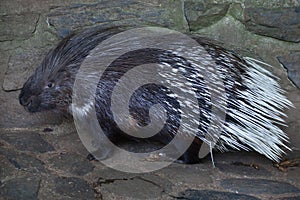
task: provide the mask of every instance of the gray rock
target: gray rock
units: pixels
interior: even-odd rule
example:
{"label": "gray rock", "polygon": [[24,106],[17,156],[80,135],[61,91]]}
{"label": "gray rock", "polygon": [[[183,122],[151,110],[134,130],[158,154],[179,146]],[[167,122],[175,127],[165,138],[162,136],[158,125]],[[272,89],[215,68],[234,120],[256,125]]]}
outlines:
{"label": "gray rock", "polygon": [[292,197],[288,197],[278,198],[278,200],[300,200],[300,196],[296,196]]}
{"label": "gray rock", "polygon": [[245,25],[248,30],[257,34],[271,37],[276,38],[282,40],[293,42],[300,42],[300,26],[299,28],[300,20],[300,7],[296,7],[284,8],[245,8]]}
{"label": "gray rock", "polygon": [[229,4],[206,4],[202,1],[198,2],[188,0],[190,1],[184,1],[184,13],[188,23],[191,31],[195,31],[202,28],[207,27],[215,23],[221,19],[225,16],[229,8]]}
{"label": "gray rock", "polygon": [[52,174],[47,174],[45,177],[44,175],[42,180],[41,180],[38,198],[42,200],[60,200],[81,199],[94,199],[93,197],[93,193],[92,188],[90,188],[88,183],[82,179],[80,178],[73,178],[59,177],[58,175]]}
{"label": "gray rock", "polygon": [[16,49],[15,49],[10,57],[5,75],[3,82],[3,88],[5,91],[9,91],[21,89],[26,80],[33,74],[35,68],[40,64],[48,49],[22,48],[18,48]]}
{"label": "gray rock", "polygon": [[[63,6],[69,4],[71,3],[69,2],[78,2],[75,0],[66,1],[50,0],[46,2],[42,2],[35,0],[20,1],[18,0],[2,0],[1,3],[0,9],[0,13],[4,15],[27,13],[37,12],[38,13],[43,13],[49,12],[49,7],[52,6]],[[93,3],[97,1],[98,0],[86,0],[85,3]]]}
{"label": "gray rock", "polygon": [[84,199],[94,199],[94,193],[92,189],[87,183],[87,182],[81,179],[73,177],[57,177],[55,181],[55,192],[59,194],[67,197],[73,199],[79,199],[77,200]]}
{"label": "gray rock", "polygon": [[7,133],[0,134],[0,139],[1,139],[7,142],[12,145],[17,149],[23,151],[30,151],[40,153],[46,153],[44,152],[54,151],[54,148],[47,142],[37,133],[31,132],[20,133],[12,132],[5,132]]}
{"label": "gray rock", "polygon": [[0,27],[0,41],[4,41],[18,39],[26,39],[30,38],[33,34],[36,28],[37,23],[39,18],[39,15],[34,13],[24,13],[20,15],[4,15],[0,16],[0,22],[1,20]]}
{"label": "gray rock", "polygon": [[[300,52],[291,52],[290,54],[283,56],[281,56],[277,57],[277,58],[282,65],[287,69],[289,79],[300,89]],[[300,32],[299,31],[299,34],[300,36]],[[300,29],[298,30],[300,31]],[[300,24],[300,21],[299,22]]]}
{"label": "gray rock", "polygon": [[217,163],[216,165],[218,168],[218,164],[223,164],[236,163],[253,164],[267,165],[272,165],[272,161],[271,161],[264,156],[255,152],[239,151],[231,151],[227,152],[223,152],[223,153],[218,152],[214,153],[214,159]]}
{"label": "gray rock", "polygon": [[80,156],[86,158],[89,153],[84,146],[77,133],[74,126],[70,126],[73,124],[69,123],[63,123],[62,125],[58,126],[56,126],[53,132],[53,134],[55,134],[54,138],[52,134],[46,134],[45,137],[49,143],[53,145],[55,149],[59,151],[61,149],[68,149],[68,153],[75,153],[75,154]]}
{"label": "gray rock", "polygon": [[70,4],[67,6],[60,6],[51,8],[48,17],[48,23],[57,30],[59,36],[64,37],[69,34],[73,30],[88,26],[103,25],[107,25],[111,26],[116,25],[154,25],[176,28],[184,26],[184,18],[182,17],[181,2],[155,1],[146,1],[126,0],[124,1],[119,0],[115,1],[107,1],[99,3],[89,4]]}
{"label": "gray rock", "polygon": [[[4,80],[5,74],[7,70],[8,66],[9,54],[7,51],[0,50],[1,57],[0,58],[0,66],[1,72],[0,70],[0,75],[1,85],[3,80]],[[0,44],[0,49],[1,47],[1,42]]]}
{"label": "gray rock", "polygon": [[6,113],[1,115],[0,116],[0,128],[25,128],[42,126],[49,125],[54,125],[61,124],[62,122],[62,116],[57,113],[49,111],[49,112],[34,113],[34,114],[25,111],[25,109],[19,104],[18,97],[17,97],[19,93],[12,92],[10,93],[6,93],[5,92],[6,96],[3,100],[2,98],[4,95],[0,97],[0,101],[2,100],[3,104],[2,102],[0,109],[0,113]]}
{"label": "gray rock", "polygon": [[[235,175],[252,177],[263,176],[269,176],[272,174],[269,172],[261,166],[257,165],[258,169],[255,169],[255,166],[250,166],[253,163],[248,163],[234,162],[236,163],[226,164],[218,164],[217,162],[216,166],[219,170],[227,174],[228,173],[234,174]],[[246,166],[247,164],[248,166]]]}
{"label": "gray rock", "polygon": [[105,190],[107,195],[103,194],[104,199],[108,199],[111,197],[107,194],[112,194],[116,196],[128,198],[141,199],[151,199],[156,198],[154,199],[160,198],[164,189],[152,182],[137,177],[132,179],[124,180],[114,180],[110,182],[102,183],[101,186],[101,190]]}
{"label": "gray rock", "polygon": [[103,199],[110,199],[114,197],[118,198],[122,196],[130,199],[133,198],[141,199],[156,198],[161,197],[162,193],[171,193],[174,185],[167,179],[152,173],[139,174],[135,174],[117,171],[109,168],[105,168],[101,170],[93,171],[91,175],[93,178],[98,177],[98,180],[95,182],[93,184],[95,190],[102,195]]}
{"label": "gray rock", "polygon": [[14,166],[9,162],[7,158],[3,155],[1,154],[3,153],[1,147],[0,150],[0,164],[1,162],[0,169],[0,180],[2,180],[14,174],[16,170]]}
{"label": "gray rock", "polygon": [[4,155],[10,163],[12,167],[13,165],[15,169],[22,170],[33,173],[44,172],[45,172],[44,163],[40,160],[32,156],[22,153],[17,153],[10,150],[5,150],[4,153]]}
{"label": "gray rock", "polygon": [[[299,111],[297,110],[293,110],[295,111],[288,115],[290,119],[295,121],[292,122],[287,124],[289,126],[284,128],[283,127],[283,132],[284,130],[287,134],[289,138],[290,144],[289,142],[289,147],[292,148],[293,151],[286,151],[286,154],[289,155],[295,150],[296,150],[300,148],[300,139],[299,135],[300,125],[300,120],[299,120],[296,118],[299,118]],[[300,102],[294,106],[297,108],[299,108],[300,104]],[[283,154],[283,158],[286,158],[285,154],[284,156]],[[298,158],[300,154],[298,154],[297,156]],[[299,174],[300,172],[300,167],[299,169]]]}
{"label": "gray rock", "polygon": [[167,179],[163,178],[160,176],[155,175],[151,173],[147,173],[138,177],[142,178],[141,179],[154,184],[162,188],[163,188],[163,192],[166,193],[171,193],[174,186],[174,184]]}
{"label": "gray rock", "polygon": [[[201,165],[188,165],[173,163],[173,164],[154,173],[161,175],[160,176],[170,180],[171,182],[178,183],[183,184],[181,183],[194,185],[205,184],[205,185],[210,184],[213,182],[211,175],[212,171],[207,169],[203,169]],[[201,180],[201,182],[198,181]]]}
{"label": "gray rock", "polygon": [[105,168],[103,169],[99,169],[96,171],[92,172],[94,177],[97,177],[98,180],[96,181],[99,183],[106,182],[108,180],[124,180],[122,179],[128,180],[133,178],[137,176],[135,174],[118,171],[110,168]]}
{"label": "gray rock", "polygon": [[249,194],[276,194],[295,193],[300,193],[300,190],[294,186],[290,184],[285,182],[275,181],[264,179],[244,179],[246,178],[237,179],[231,178],[233,179],[226,179],[222,181],[221,182],[221,186],[225,189],[236,192]]}
{"label": "gray rock", "polygon": [[[285,176],[289,179],[288,180],[292,181],[296,183],[299,183],[299,178],[300,170],[299,163],[298,166],[289,167],[287,168],[288,172],[289,173]],[[294,159],[299,159],[299,153],[297,158]]]}
{"label": "gray rock", "polygon": [[62,154],[54,157],[49,160],[49,164],[52,165],[53,168],[58,169],[63,171],[68,172],[75,175],[82,176],[90,172],[94,169],[94,165],[89,162],[88,159],[77,154],[71,154],[67,153],[69,154]]}
{"label": "gray rock", "polygon": [[233,200],[231,199],[240,200],[259,200],[258,198],[251,196],[242,194],[238,194],[230,192],[223,192],[211,190],[193,190],[189,189],[185,191],[184,191],[179,194],[179,199],[192,200],[216,200],[220,199],[225,200]]}
{"label": "gray rock", "polygon": [[0,183],[0,196],[4,198],[5,199],[13,199],[32,200],[37,200],[38,198],[38,193],[40,181],[40,179],[36,177],[24,177],[20,178],[17,178],[13,179],[3,182]]}

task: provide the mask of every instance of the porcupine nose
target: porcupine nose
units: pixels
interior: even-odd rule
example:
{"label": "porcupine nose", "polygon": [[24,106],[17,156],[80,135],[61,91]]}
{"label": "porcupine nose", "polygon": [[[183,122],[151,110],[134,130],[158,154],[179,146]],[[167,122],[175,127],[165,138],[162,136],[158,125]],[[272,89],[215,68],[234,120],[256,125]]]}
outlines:
{"label": "porcupine nose", "polygon": [[22,106],[29,106],[32,102],[33,98],[32,97],[26,98],[26,95],[25,97],[22,91],[19,96],[19,101]]}
{"label": "porcupine nose", "polygon": [[26,98],[28,99],[22,98],[18,99],[20,100],[20,104],[23,106],[29,106],[32,102],[32,98]]}

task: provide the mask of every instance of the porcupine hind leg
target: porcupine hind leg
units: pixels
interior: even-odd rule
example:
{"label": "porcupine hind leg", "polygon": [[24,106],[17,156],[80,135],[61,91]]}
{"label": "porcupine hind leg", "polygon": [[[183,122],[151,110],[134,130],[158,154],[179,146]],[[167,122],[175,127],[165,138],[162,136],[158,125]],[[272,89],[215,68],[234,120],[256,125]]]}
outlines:
{"label": "porcupine hind leg", "polygon": [[195,138],[192,143],[182,156],[181,155],[178,159],[178,162],[181,162],[187,164],[196,164],[200,162],[199,153],[202,143],[201,139]]}
{"label": "porcupine hind leg", "polygon": [[[193,141],[187,149],[175,162],[180,163],[189,164],[193,164],[200,163],[199,153],[201,146],[203,142],[198,138],[194,138]],[[161,134],[154,136],[154,140],[161,142],[164,144],[169,144],[173,138],[174,137],[170,137],[170,134],[169,134],[163,133],[165,134]],[[175,149],[180,152],[183,147],[181,143],[181,142],[174,144]],[[167,152],[167,156],[172,156],[172,154],[171,152]],[[180,138],[183,140],[185,139],[184,138]],[[184,140],[183,142],[184,145]]]}

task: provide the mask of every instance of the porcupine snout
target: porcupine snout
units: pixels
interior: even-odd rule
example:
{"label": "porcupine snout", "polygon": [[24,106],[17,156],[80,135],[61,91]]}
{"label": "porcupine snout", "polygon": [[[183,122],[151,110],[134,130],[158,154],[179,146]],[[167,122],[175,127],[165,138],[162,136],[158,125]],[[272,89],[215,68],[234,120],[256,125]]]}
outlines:
{"label": "porcupine snout", "polygon": [[32,96],[30,97],[26,97],[24,94],[24,90],[22,89],[20,94],[19,97],[19,102],[22,106],[26,107],[31,105],[33,101],[33,97]]}
{"label": "porcupine snout", "polygon": [[22,90],[19,96],[19,100],[20,104],[24,107],[26,111],[31,112],[35,112],[37,111],[36,107],[37,108],[39,104],[38,99],[34,96],[33,95],[29,96],[25,95],[25,93],[22,88]]}

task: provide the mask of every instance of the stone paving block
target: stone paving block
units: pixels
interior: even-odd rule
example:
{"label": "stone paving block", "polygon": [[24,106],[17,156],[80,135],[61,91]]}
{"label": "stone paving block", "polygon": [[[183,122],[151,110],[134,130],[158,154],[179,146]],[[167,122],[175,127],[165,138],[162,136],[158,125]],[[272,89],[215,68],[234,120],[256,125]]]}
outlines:
{"label": "stone paving block", "polygon": [[189,25],[189,27],[191,31],[195,31],[205,27],[207,27],[217,22],[225,16],[229,8],[229,3],[219,4],[206,4],[202,1],[195,1],[187,0],[189,1],[184,1],[184,13]]}
{"label": "stone paving block", "polygon": [[[9,102],[5,102],[1,105],[0,109],[0,113],[5,113],[5,115],[0,115],[0,128],[9,128],[7,129],[23,128],[28,129],[29,127],[34,128],[36,128],[44,126],[50,126],[57,125],[62,123],[62,116],[58,115],[57,113],[51,112],[43,112],[34,114],[26,112],[23,107],[19,104],[17,97],[16,99],[11,99],[11,101]],[[10,110],[10,112],[6,114],[7,110]]]}
{"label": "stone paving block", "polygon": [[233,151],[229,152],[223,152],[225,153],[215,152],[214,155],[214,161],[217,163],[224,163],[222,164],[234,163],[238,162],[243,163],[260,164],[268,165],[272,164],[272,161],[271,161],[265,157],[255,152],[239,151]]}
{"label": "stone paving block", "polygon": [[238,200],[258,200],[260,199],[253,196],[251,196],[242,194],[238,194],[230,192],[223,192],[211,190],[194,190],[188,189],[188,190],[181,192],[178,197],[179,199],[190,200],[220,200],[218,199],[227,200],[233,200],[231,199]]}
{"label": "stone paving block", "polygon": [[8,52],[1,49],[2,46],[0,42],[0,55],[1,53],[0,62],[0,70],[1,68],[0,75],[0,80],[4,80],[5,74],[5,73],[7,70],[9,58],[10,56]]}
{"label": "stone paving block", "polygon": [[288,168],[287,171],[288,173],[286,175],[288,179],[297,183],[298,183],[299,187],[300,185],[300,179],[299,181],[300,175],[300,167],[295,166],[295,167]]}
{"label": "stone paving block", "polygon": [[94,170],[90,175],[97,179],[98,184],[99,183],[111,180],[125,180],[134,178],[136,175],[137,174],[128,173],[119,171],[106,167],[102,168],[98,168]]}
{"label": "stone paving block", "polygon": [[4,15],[0,16],[0,22],[1,20],[0,27],[0,41],[4,41],[18,39],[26,39],[30,38],[33,34],[36,28],[37,23],[39,18],[39,14],[33,13],[25,13],[21,15]]}
{"label": "stone paving block", "polygon": [[102,191],[103,199],[110,199],[110,195],[112,194],[123,198],[146,199],[155,199],[160,198],[164,190],[163,188],[162,188],[158,185],[152,182],[136,177],[131,179],[125,180],[115,180],[111,182],[103,183],[101,184],[100,189]]}
{"label": "stone paving block", "polygon": [[5,93],[5,98],[3,93],[0,94],[0,98],[1,104],[0,109],[0,113],[6,113],[0,115],[0,128],[7,128],[11,129],[20,128],[26,128],[26,129],[39,127],[48,125],[60,124],[62,121],[62,116],[58,115],[57,113],[51,112],[45,112],[37,113],[33,114],[25,111],[25,110],[20,104],[18,98],[19,92],[8,92],[10,93]]}
{"label": "stone paving block", "polygon": [[251,166],[251,164],[238,162],[232,162],[234,163],[226,164],[222,164],[216,163],[216,167],[221,171],[226,174],[229,173],[240,176],[252,177],[263,176],[269,176],[272,174],[263,167],[258,165]]}
{"label": "stone paving block", "polygon": [[257,34],[276,38],[282,40],[293,42],[300,42],[300,33],[299,35],[300,29],[299,25],[300,23],[300,7],[296,7],[284,8],[281,7],[277,8],[245,8],[245,24],[247,29]]}
{"label": "stone paving block", "polygon": [[139,175],[139,176],[141,179],[151,183],[151,182],[156,185],[162,188],[163,188],[163,192],[169,194],[167,193],[171,193],[173,189],[174,185],[175,184],[171,183],[168,179],[163,178],[160,176],[155,175],[151,173],[147,173],[143,175]]}
{"label": "stone paving block", "polygon": [[[299,138],[300,132],[299,133],[300,127],[300,120],[299,111],[294,109],[290,111],[289,112],[289,119],[293,122],[288,123],[288,127],[284,128],[284,131],[287,133],[290,140],[290,142],[289,146],[294,150],[300,149],[300,136]],[[300,101],[298,101],[295,105],[296,108],[300,108]],[[287,155],[291,154],[292,152],[287,151]],[[290,100],[292,96],[296,96],[297,94],[295,94],[289,97]],[[300,95],[299,96],[296,97],[299,98],[300,99]],[[298,154],[298,157],[300,157],[300,154]],[[284,159],[287,156],[283,156]],[[300,93],[300,91],[296,93]]]}
{"label": "stone paving block", "polygon": [[84,200],[88,199],[90,200],[94,199],[94,193],[92,189],[87,183],[87,182],[82,179],[73,177],[57,177],[55,181],[55,187],[54,191],[59,194],[69,198],[71,199],[75,199],[79,200],[84,199]]}
{"label": "stone paving block", "polygon": [[52,145],[51,145],[42,138],[38,133],[32,132],[26,132],[22,133],[16,132],[5,132],[7,133],[0,134],[0,139],[1,139],[7,142],[12,145],[17,149],[23,151],[30,151],[38,153],[43,153],[51,151],[54,151],[54,149]]}
{"label": "stone paving block", "polygon": [[40,186],[38,198],[41,200],[58,200],[79,199],[94,199],[94,197],[92,189],[87,182],[80,177],[78,178],[71,177],[59,176],[56,174],[46,174],[41,181]]}
{"label": "stone paving block", "polygon": [[69,154],[70,153],[75,153],[80,155],[86,158],[89,153],[84,146],[81,141],[76,130],[74,131],[72,127],[66,127],[58,126],[54,131],[55,135],[51,134],[44,134],[45,138],[55,149],[59,150],[63,150],[67,149]]}
{"label": "stone paving block", "polygon": [[[300,89],[300,52],[291,52],[290,54],[283,56],[281,56],[277,57],[277,58],[282,65],[287,69],[289,79]],[[299,34],[300,36],[300,31]]]}
{"label": "stone paving block", "polygon": [[50,8],[50,12],[48,16],[48,21],[51,26],[55,27],[60,37],[64,37],[74,30],[84,26],[107,25],[132,25],[130,26],[139,25],[154,25],[176,28],[183,28],[185,22],[182,14],[181,1],[174,1],[170,2],[166,1],[152,1],[118,0],[116,1],[109,1],[91,4],[80,3],[63,6],[58,6]]}
{"label": "stone paving block", "polygon": [[7,64],[7,68],[3,82],[3,89],[6,91],[13,91],[21,89],[26,80],[32,75],[35,69],[41,62],[44,57],[50,48],[47,48],[39,49],[32,47],[21,47],[14,49],[11,53],[9,60]]}
{"label": "stone paving block", "polygon": [[66,154],[62,154],[54,157],[49,160],[49,164],[53,169],[64,171],[68,173],[68,172],[75,175],[82,176],[90,172],[94,169],[95,166],[89,162],[88,161],[86,158],[81,156],[77,154],[72,154],[68,153]]}
{"label": "stone paving block", "polygon": [[[4,15],[13,14],[29,13],[34,12],[45,13],[49,11],[49,7],[52,6],[62,6],[67,5],[71,3],[77,3],[82,1],[76,0],[70,0],[66,1],[56,0],[48,0],[44,2],[43,2],[36,0],[28,0],[24,1],[20,0],[3,0],[1,3],[0,9],[0,13]],[[99,0],[86,0],[83,2],[88,3],[94,3],[98,1]]]}
{"label": "stone paving block", "polygon": [[[214,181],[213,180],[211,176],[213,167],[211,165],[211,169],[206,169],[207,166],[209,168],[208,165],[203,166],[199,165],[191,165],[179,164],[173,163],[173,164],[156,172],[155,173],[169,180],[170,182],[178,184],[199,185],[201,184],[206,185],[210,184]],[[201,168],[203,167],[204,169]]]}
{"label": "stone paving block", "polygon": [[264,179],[247,179],[243,178],[237,179],[232,178],[234,179],[226,179],[221,181],[221,186],[225,189],[235,192],[250,194],[275,194],[296,193],[300,193],[300,190],[296,187],[288,183],[280,181],[275,181]]}
{"label": "stone paving block", "polygon": [[40,181],[40,178],[34,177],[21,177],[23,178],[18,178],[7,180],[9,181],[1,182],[0,185],[0,197],[3,197],[4,199],[21,200],[37,200],[38,198],[38,193]]}
{"label": "stone paving block", "polygon": [[[99,194],[105,199],[110,199],[114,198],[118,199],[121,197],[126,199],[129,198],[129,199],[133,198],[144,199],[148,196],[154,198],[159,198],[163,195],[167,196],[172,191],[174,184],[170,182],[167,178],[164,178],[153,173],[141,173],[135,174],[122,172],[118,171],[109,168],[105,168],[102,170],[98,169],[89,174],[89,179],[98,179],[92,183],[95,190]],[[149,187],[148,191],[144,190]]]}
{"label": "stone paving block", "polygon": [[300,196],[296,196],[292,197],[288,197],[278,198],[278,200],[300,200]]}
{"label": "stone paving block", "polygon": [[0,180],[2,180],[14,174],[16,171],[15,167],[10,163],[4,155],[2,155],[1,148],[0,146],[0,155],[1,153],[0,158]]}
{"label": "stone paving block", "polygon": [[22,170],[34,173],[46,172],[44,166],[44,162],[32,156],[22,153],[18,153],[10,151],[6,151],[5,155],[7,159],[15,169]]}

